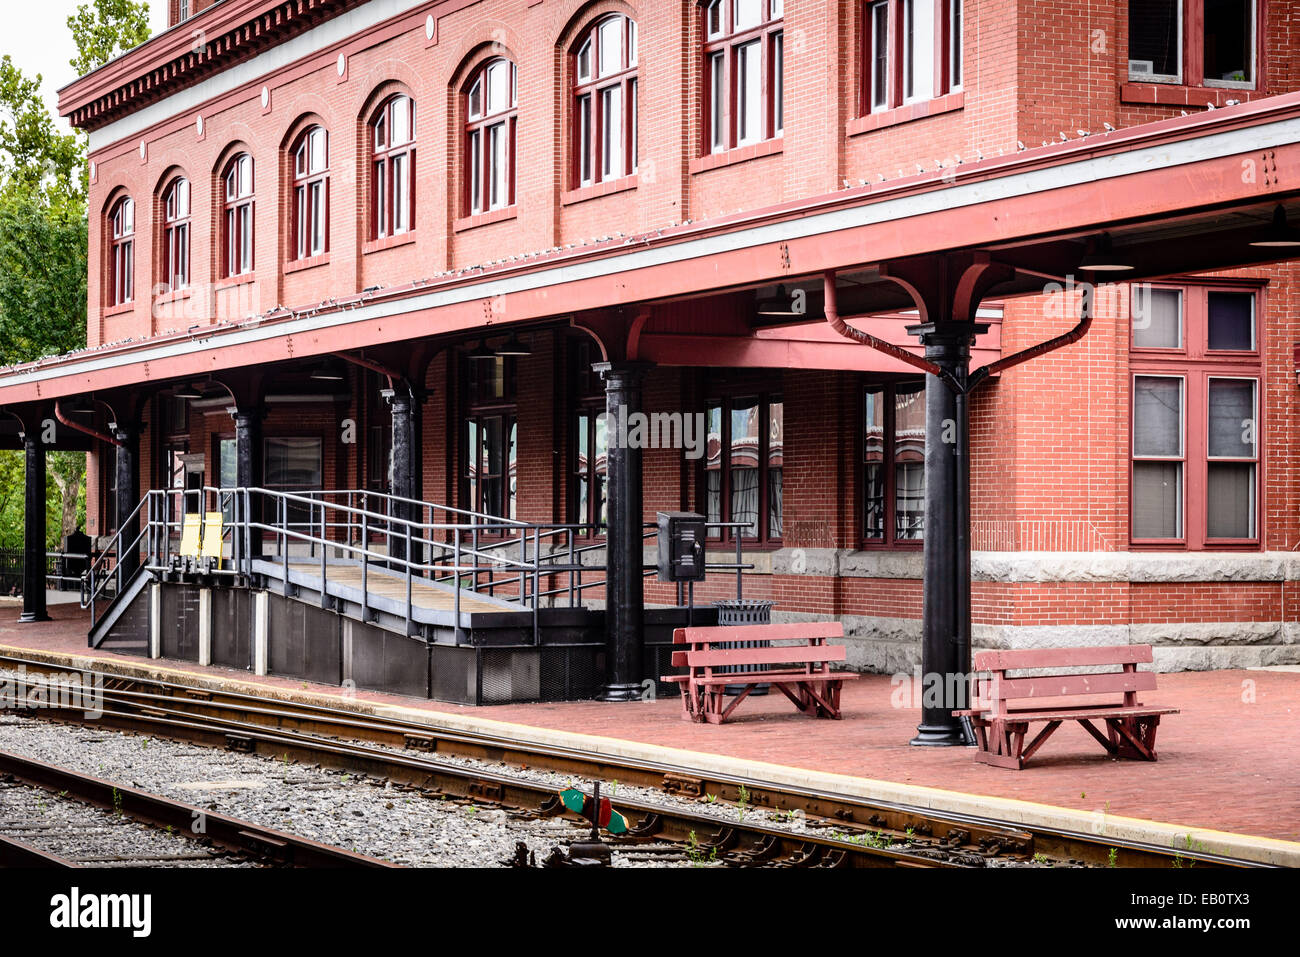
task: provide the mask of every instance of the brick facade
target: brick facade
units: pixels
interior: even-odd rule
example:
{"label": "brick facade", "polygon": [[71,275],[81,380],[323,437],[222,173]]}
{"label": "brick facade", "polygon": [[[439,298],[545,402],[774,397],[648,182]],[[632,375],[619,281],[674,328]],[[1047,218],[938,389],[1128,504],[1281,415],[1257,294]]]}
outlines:
{"label": "brick facade", "polygon": [[[701,20],[694,4],[560,0],[486,0],[467,4],[396,4],[402,12],[117,140],[94,142],[91,187],[89,342],[94,346],[243,318],[280,304],[297,308],[559,246],[726,217],[914,171],[1007,152],[1110,125],[1124,128],[1226,101],[1298,90],[1299,21],[1291,4],[1268,4],[1258,91],[1153,87],[1128,82],[1126,3],[972,0],[964,4],[964,88],[927,104],[862,118],[858,107],[863,5],[786,0],[785,133],[762,147],[702,158]],[[978,394],[972,407],[976,643],[1072,643],[1092,627],[1161,644],[1168,668],[1300,660],[1296,636],[1299,565],[1287,557],[1300,539],[1296,387],[1291,360],[1300,272],[1294,263],[1224,275],[1258,283],[1262,407],[1259,545],[1209,554],[1193,571],[1128,570],[1130,453],[1129,295],[1125,287],[1102,288],[1092,330],[1081,342],[1003,375]],[[755,375],[785,402],[784,533],[779,545],[746,552],[758,566],[746,594],[777,600],[779,613],[844,617],[859,667],[892,668],[915,659],[921,603],[920,550],[863,548],[862,373],[772,368]],[[571,177],[570,52],[580,31],[608,12],[633,16],[639,26],[639,172],[616,191],[577,189]],[[575,393],[566,305],[559,302],[556,323],[528,332],[532,353],[518,364],[518,508],[521,519],[566,521]],[[517,203],[507,211],[470,218],[464,204],[463,85],[474,68],[498,54],[518,65]],[[132,195],[137,207],[137,291],[153,290],[160,271],[161,190],[179,172],[194,184],[192,292],[166,310],[148,293],[116,312],[104,308],[105,217],[117,196]],[[398,243],[368,240],[368,122],[375,107],[391,92],[408,93],[417,105],[416,228]],[[424,376],[419,414],[424,498],[460,504],[461,341],[435,349]],[[330,131],[330,252],[307,264],[288,263],[291,212],[289,146],[313,122]],[[226,161],[241,149],[252,153],[256,170],[256,272],[237,284],[219,279],[219,179]],[[351,405],[274,410],[265,434],[321,434],[327,481],[343,489],[384,481],[369,473],[364,448],[339,443],[341,418],[371,424],[352,377]],[[1002,303],[1003,355],[1059,334],[1075,324],[1078,295],[1060,293]],[[695,472],[675,450],[651,450],[644,457],[645,519],[660,509],[703,508]],[[698,368],[656,368],[645,381],[645,410],[700,410],[715,375],[703,354]],[[190,450],[208,455],[208,482],[216,481],[213,439],[230,423],[205,415],[190,432]],[[1067,565],[1048,581],[1000,564],[999,555],[1046,555]],[[684,303],[654,308],[657,328],[695,325],[707,311]],[[156,482],[156,449],[141,453],[141,488]],[[696,589],[700,601],[731,594],[728,580]],[[671,588],[647,581],[647,601],[671,601]],[[394,340],[419,336],[396,319]],[[1095,557],[1096,567],[1069,564],[1078,555]],[[97,502],[97,469],[91,468],[90,502]],[[702,297],[717,284],[701,276]]]}

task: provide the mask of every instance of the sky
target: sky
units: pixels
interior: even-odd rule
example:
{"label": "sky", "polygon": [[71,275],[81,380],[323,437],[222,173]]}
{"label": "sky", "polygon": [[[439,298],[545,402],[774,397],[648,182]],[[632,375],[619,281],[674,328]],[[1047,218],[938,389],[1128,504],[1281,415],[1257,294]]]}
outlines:
{"label": "sky", "polygon": [[[4,28],[0,45],[0,54],[8,54],[26,75],[41,74],[43,78],[42,91],[52,114],[56,115],[57,90],[76,78],[69,62],[74,52],[71,36],[65,22],[85,0],[4,0],[3,18]],[[166,28],[167,0],[149,0],[152,30],[156,33]],[[67,124],[59,117],[59,128],[67,130]]]}

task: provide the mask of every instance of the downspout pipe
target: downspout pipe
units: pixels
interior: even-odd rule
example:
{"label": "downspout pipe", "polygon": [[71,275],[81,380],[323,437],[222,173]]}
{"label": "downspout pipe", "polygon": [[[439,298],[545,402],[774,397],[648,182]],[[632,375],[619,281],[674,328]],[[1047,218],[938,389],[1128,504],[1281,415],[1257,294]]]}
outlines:
{"label": "downspout pipe", "polygon": [[972,372],[967,387],[968,394],[987,381],[990,377],[1008,369],[1077,342],[1089,331],[1093,317],[1095,292],[1091,286],[1086,286],[1084,290],[1079,322],[1068,332],[995,361]]}
{"label": "downspout pipe", "polygon": [[64,414],[60,400],[55,401],[55,417],[58,422],[67,427],[103,442],[119,447],[124,447],[124,443],[117,438],[82,425],[70,419]]}
{"label": "downspout pipe", "polygon": [[888,355],[939,378],[957,393],[961,394],[962,388],[950,374],[940,366],[912,353],[908,350],[851,326],[839,315],[837,302],[836,271],[829,270],[823,273],[824,299],[824,313],[827,322],[839,335]]}

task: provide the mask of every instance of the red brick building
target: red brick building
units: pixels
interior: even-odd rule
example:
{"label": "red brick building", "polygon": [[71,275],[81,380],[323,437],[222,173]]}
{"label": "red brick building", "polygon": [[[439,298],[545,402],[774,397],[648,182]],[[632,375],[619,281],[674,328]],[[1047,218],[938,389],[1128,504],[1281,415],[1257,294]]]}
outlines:
{"label": "red brick building", "polygon": [[[742,522],[747,596],[775,599],[777,616],[840,616],[856,668],[908,670],[919,660],[925,520],[925,375],[895,356],[862,346],[829,325],[825,274],[852,325],[921,354],[906,326],[928,318],[888,262],[973,248],[1015,267],[975,299],[973,369],[1066,332],[1078,322],[1082,281],[1099,281],[1088,335],[1035,361],[997,372],[971,399],[971,603],[975,646],[1151,642],[1163,669],[1298,663],[1300,509],[1294,315],[1300,275],[1284,248],[1231,246],[1225,229],[1265,231],[1288,200],[1300,71],[1300,5],[1287,2],[965,0],[629,2],[622,0],[172,0],[174,28],[62,90],[60,109],[91,136],[89,351],[0,377],[0,404],[29,416],[59,397],[92,396],[78,424],[100,433],[135,422],[137,490],[237,483],[235,410],[258,419],[257,483],[273,489],[393,489],[392,379],[410,383],[418,448],[410,497],[540,523],[601,523],[606,389],[592,363],[642,362],[644,412],[705,414],[708,444],[696,458],[680,447],[644,450],[641,512],[690,509],[722,522]],[[102,537],[116,529],[117,458],[94,441],[88,531]],[[1088,271],[1085,257],[1115,251],[1143,259],[1134,273]],[[673,586],[646,582],[647,604],[673,603]],[[696,599],[731,594],[732,579],[714,576]],[[732,554],[731,531],[716,530],[716,555]]]}

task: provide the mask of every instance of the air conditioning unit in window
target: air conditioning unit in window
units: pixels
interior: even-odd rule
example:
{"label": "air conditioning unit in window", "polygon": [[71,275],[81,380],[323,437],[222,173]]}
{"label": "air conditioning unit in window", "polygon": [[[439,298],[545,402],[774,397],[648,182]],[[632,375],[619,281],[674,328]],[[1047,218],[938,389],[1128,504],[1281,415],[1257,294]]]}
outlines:
{"label": "air conditioning unit in window", "polygon": [[1154,74],[1154,61],[1150,60],[1143,60],[1129,59],[1128,64],[1129,76],[1148,75]]}

